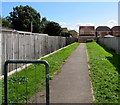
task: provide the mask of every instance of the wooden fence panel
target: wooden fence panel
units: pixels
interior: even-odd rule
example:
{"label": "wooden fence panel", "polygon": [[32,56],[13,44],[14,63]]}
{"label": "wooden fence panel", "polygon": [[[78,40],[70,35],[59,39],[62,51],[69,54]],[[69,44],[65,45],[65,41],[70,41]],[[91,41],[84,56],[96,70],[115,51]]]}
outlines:
{"label": "wooden fence panel", "polygon": [[35,44],[34,40],[35,36],[31,35],[30,42],[30,57],[31,55],[30,59],[34,59],[35,57],[34,53],[35,55],[35,46],[34,48]]}
{"label": "wooden fence panel", "polygon": [[50,40],[51,40],[49,35],[48,37],[48,53],[51,53],[51,49]]}
{"label": "wooden fence panel", "polygon": [[112,37],[104,38],[100,37],[99,39],[98,37],[98,42],[102,45],[107,47],[107,48],[115,50],[116,53],[119,54],[120,54],[120,37]]}
{"label": "wooden fence panel", "polygon": [[42,56],[46,55],[45,54],[45,36],[41,36],[41,48]]}
{"label": "wooden fence panel", "polygon": [[45,55],[49,54],[48,49],[48,36],[45,36]]}
{"label": "wooden fence panel", "polygon": [[19,35],[19,59],[23,59],[23,43],[22,42],[24,37],[22,36],[24,35]]}
{"label": "wooden fence panel", "polygon": [[[1,72],[2,66],[2,49],[3,51],[2,46],[2,39],[3,41],[2,37],[2,33],[0,31],[0,74],[2,74],[2,70]],[[1,93],[0,92],[0,94],[1,94]],[[1,98],[1,97],[0,96],[0,98]]]}
{"label": "wooden fence panel", "polygon": [[[2,48],[1,52],[0,53],[0,61],[1,59],[0,66],[0,75],[3,74],[3,66],[5,61],[9,59],[40,59],[38,58],[42,57],[47,54],[52,53],[52,52],[57,50],[73,42],[74,42],[71,37],[71,39],[73,41],[69,42],[70,38],[68,38],[57,36],[49,36],[37,34],[27,34],[23,32],[22,33],[9,31],[3,31],[1,36],[0,34],[0,48]],[[19,65],[16,67],[14,64],[10,66],[9,67],[10,72],[18,67],[22,66],[24,65]]]}

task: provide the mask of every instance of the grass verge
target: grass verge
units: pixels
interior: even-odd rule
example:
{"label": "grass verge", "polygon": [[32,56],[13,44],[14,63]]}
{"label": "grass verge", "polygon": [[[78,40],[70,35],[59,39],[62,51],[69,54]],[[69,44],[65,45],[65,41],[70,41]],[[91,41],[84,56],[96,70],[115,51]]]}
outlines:
{"label": "grass verge", "polygon": [[87,43],[87,49],[89,57],[90,73],[91,78],[92,82],[93,88],[95,99],[95,103],[119,103],[120,101],[120,70],[120,55],[118,55],[115,53],[107,49],[102,47],[95,42],[90,42],[92,43]]}
{"label": "grass verge", "polygon": [[[23,69],[23,70],[12,75],[8,78],[8,85],[9,103],[24,103],[30,99],[35,93],[42,91],[45,87],[45,69],[44,65],[40,64],[33,64],[29,66]],[[50,76],[53,77],[55,72],[59,70],[60,70],[61,66],[65,63],[65,61],[70,55],[77,47],[79,44],[80,43],[75,43],[71,45],[47,57],[41,59],[43,60],[47,60],[50,65]]]}

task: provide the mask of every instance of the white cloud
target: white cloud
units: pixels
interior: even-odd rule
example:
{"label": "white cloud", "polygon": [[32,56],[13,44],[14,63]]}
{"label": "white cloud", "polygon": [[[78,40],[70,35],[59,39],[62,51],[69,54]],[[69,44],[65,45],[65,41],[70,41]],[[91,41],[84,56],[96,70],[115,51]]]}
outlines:
{"label": "white cloud", "polygon": [[79,26],[95,26],[96,29],[98,26],[107,26],[111,28],[114,26],[117,26],[118,24],[118,22],[117,21],[112,19],[113,20],[110,20],[105,23],[101,24],[97,24],[90,22],[81,23],[77,23],[70,27],[68,28],[71,30],[76,30],[78,33],[79,29]]}
{"label": "white cloud", "polygon": [[79,32],[79,26],[95,26],[95,24],[90,22],[85,22],[87,23],[77,23],[70,27],[69,26],[69,30],[77,30],[75,31]]}
{"label": "white cloud", "polygon": [[110,20],[105,23],[96,25],[96,27],[99,26],[107,26],[111,28],[114,26],[117,26],[118,24],[119,23],[115,20]]}
{"label": "white cloud", "polygon": [[76,30],[78,33],[79,27],[79,26],[74,25],[68,28],[70,30]]}
{"label": "white cloud", "polygon": [[67,25],[69,23],[63,22],[59,22],[60,25],[63,26]]}
{"label": "white cloud", "polygon": [[107,22],[108,26],[111,28],[114,26],[118,25],[118,22],[114,20],[111,20]]}
{"label": "white cloud", "polygon": [[88,22],[84,23],[77,23],[76,26],[94,26],[96,24],[93,23]]}
{"label": "white cloud", "polygon": [[117,26],[118,24],[118,22],[117,21],[112,19],[113,20],[110,20],[106,22],[101,24],[97,24],[90,22],[84,22],[86,23],[82,22],[84,23],[79,22],[74,24],[70,26],[71,25],[65,22],[59,22],[59,24],[63,27],[67,27],[69,31],[70,30],[77,30],[75,31],[79,32],[79,26],[95,26],[96,29],[98,26],[107,26],[111,28],[114,26]]}

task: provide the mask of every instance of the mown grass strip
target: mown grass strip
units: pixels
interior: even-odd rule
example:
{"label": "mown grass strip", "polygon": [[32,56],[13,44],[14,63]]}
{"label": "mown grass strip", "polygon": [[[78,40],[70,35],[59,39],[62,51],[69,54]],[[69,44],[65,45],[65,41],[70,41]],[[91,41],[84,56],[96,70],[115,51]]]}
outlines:
{"label": "mown grass strip", "polygon": [[[45,87],[45,69],[44,65],[40,64],[33,64],[29,66],[23,69],[23,70],[12,75],[8,78],[9,92],[9,102],[12,103],[24,103],[25,101],[30,99],[30,97],[31,97],[36,93],[42,91]],[[65,63],[65,61],[76,48],[78,47],[79,43],[75,43],[71,45],[47,57],[41,59],[43,60],[47,60],[50,65],[50,76],[53,77],[55,72],[60,70],[61,66]],[[27,92],[26,90],[27,88]]]}
{"label": "mown grass strip", "polygon": [[91,78],[93,87],[95,99],[95,103],[119,103],[120,101],[120,70],[120,55],[118,55],[115,53],[107,49],[105,49],[99,45],[95,42],[90,42],[92,43],[87,43],[87,49],[89,57],[90,73]]}

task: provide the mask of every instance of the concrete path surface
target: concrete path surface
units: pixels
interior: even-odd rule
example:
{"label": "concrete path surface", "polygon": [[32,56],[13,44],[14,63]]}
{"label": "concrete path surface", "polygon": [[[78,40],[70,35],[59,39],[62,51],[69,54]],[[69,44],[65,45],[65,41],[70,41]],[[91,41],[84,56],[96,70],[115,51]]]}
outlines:
{"label": "concrete path surface", "polygon": [[64,64],[61,70],[62,72],[57,75],[56,76],[51,82],[50,87],[50,102],[53,103],[88,103],[92,101],[92,97],[91,86],[90,81],[88,68],[87,64],[86,47],[85,43],[81,43],[78,47],[71,55],[68,59],[66,63],[67,64]]}
{"label": "concrete path surface", "polygon": [[[90,81],[88,68],[87,63],[86,47],[85,43],[81,43],[77,48],[71,55],[67,60],[65,64],[62,66],[61,73],[60,73],[54,77],[54,78],[50,83],[50,103],[89,103],[93,100],[92,95],[91,86]],[[37,100],[43,102],[43,100],[38,98]],[[44,101],[45,103],[45,99],[44,97]]]}

